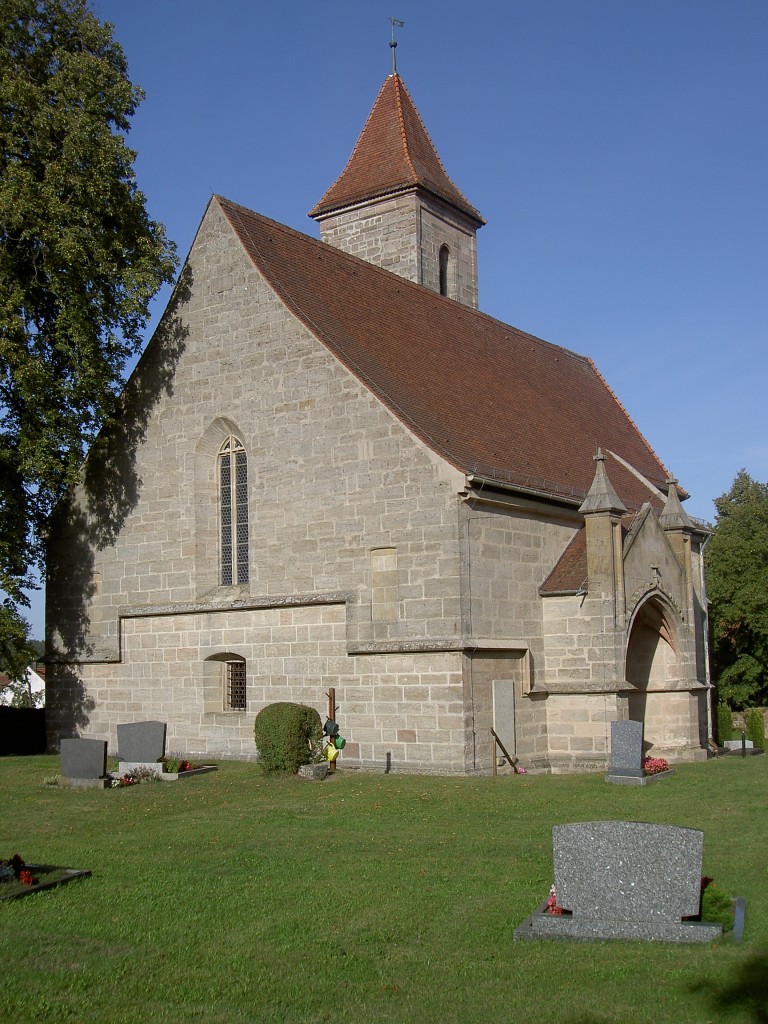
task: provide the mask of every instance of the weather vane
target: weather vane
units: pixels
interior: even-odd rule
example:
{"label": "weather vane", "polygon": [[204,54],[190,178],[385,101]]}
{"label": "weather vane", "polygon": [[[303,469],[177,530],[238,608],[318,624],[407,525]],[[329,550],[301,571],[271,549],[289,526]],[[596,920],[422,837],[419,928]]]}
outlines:
{"label": "weather vane", "polygon": [[400,27],[404,27],[404,21],[391,17],[390,20],[392,28],[392,33],[391,40],[389,44],[392,52],[392,74],[397,75],[396,62],[396,52],[397,42],[395,38],[395,26]]}

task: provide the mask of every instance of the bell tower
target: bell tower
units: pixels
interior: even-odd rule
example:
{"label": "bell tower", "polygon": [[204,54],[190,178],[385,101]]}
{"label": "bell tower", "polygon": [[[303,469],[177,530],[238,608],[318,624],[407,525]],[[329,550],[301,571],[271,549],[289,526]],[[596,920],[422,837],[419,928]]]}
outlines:
{"label": "bell tower", "polygon": [[345,169],[309,214],[320,224],[321,240],[475,309],[478,304],[476,232],[485,222],[449,178],[419,115],[399,75],[395,71],[384,82]]}

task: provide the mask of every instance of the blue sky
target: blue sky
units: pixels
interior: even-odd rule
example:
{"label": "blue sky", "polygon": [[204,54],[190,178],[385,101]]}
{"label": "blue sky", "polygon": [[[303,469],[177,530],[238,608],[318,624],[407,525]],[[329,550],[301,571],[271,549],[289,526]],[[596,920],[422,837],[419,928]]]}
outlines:
{"label": "blue sky", "polygon": [[481,310],[549,341],[590,356],[663,461],[691,494],[687,511],[710,521],[713,498],[726,491],[740,467],[768,481],[768,435],[764,397],[768,364],[768,132],[768,2],[757,0],[510,0],[469,5],[453,0],[338,0],[329,2],[230,0],[91,0],[98,17],[111,22],[128,58],[131,79],[147,92],[129,136],[147,206],[185,256],[212,191],[316,236],[307,212],[341,171],[390,67],[390,15],[406,22],[398,31],[397,66],[452,179],[488,222],[478,235]]}

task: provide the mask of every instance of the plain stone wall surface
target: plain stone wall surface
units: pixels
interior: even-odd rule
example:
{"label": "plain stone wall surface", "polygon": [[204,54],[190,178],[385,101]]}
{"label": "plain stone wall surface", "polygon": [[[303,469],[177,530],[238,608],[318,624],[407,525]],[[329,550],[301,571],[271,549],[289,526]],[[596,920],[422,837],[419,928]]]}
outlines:
{"label": "plain stone wall surface", "polygon": [[[188,755],[255,757],[253,727],[256,713],[269,702],[292,701],[315,707],[323,717],[328,711],[327,689],[334,686],[342,733],[349,739],[341,758],[346,765],[463,771],[464,711],[460,656],[454,652],[349,657],[347,653],[344,604],[169,615],[139,615],[123,619],[123,662],[80,668],[96,705],[89,715],[89,729],[117,749],[117,726],[131,716],[163,716],[167,722],[166,750]],[[247,708],[242,712],[224,709],[224,665],[217,657],[231,652],[246,659]]]}
{"label": "plain stone wall surface", "polygon": [[478,502],[463,507],[463,537],[469,582],[465,630],[474,637],[525,637],[534,645],[537,654],[542,654],[542,603],[538,590],[545,576],[560,556],[575,532],[576,523],[560,522],[529,503],[529,507],[507,508],[492,507]]}

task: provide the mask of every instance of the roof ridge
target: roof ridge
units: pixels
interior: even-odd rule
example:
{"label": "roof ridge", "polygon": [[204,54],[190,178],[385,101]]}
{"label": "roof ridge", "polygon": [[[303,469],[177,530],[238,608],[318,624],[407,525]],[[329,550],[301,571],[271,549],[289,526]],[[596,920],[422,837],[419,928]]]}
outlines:
{"label": "roof ridge", "polygon": [[385,79],[377,94],[376,98],[374,102],[348,159],[341,172],[326,191],[323,196],[315,205],[309,213],[310,217],[314,215],[323,202],[326,195],[330,194],[344,177],[355,159],[356,155],[371,121],[382,94],[387,84],[388,79]]}
{"label": "roof ridge", "polygon": [[666,467],[646,438],[633,418],[595,364],[591,357],[585,356],[595,372],[615,402],[630,422],[635,429],[645,445],[650,455],[661,465],[668,477],[671,475]]}
{"label": "roof ridge", "polygon": [[[418,181],[418,176],[411,156],[409,142],[405,125],[405,120],[402,101],[401,88],[407,93],[404,84],[396,72],[392,76],[395,80],[396,98],[402,143],[407,162],[415,181]],[[414,105],[412,99],[410,104]]]}

